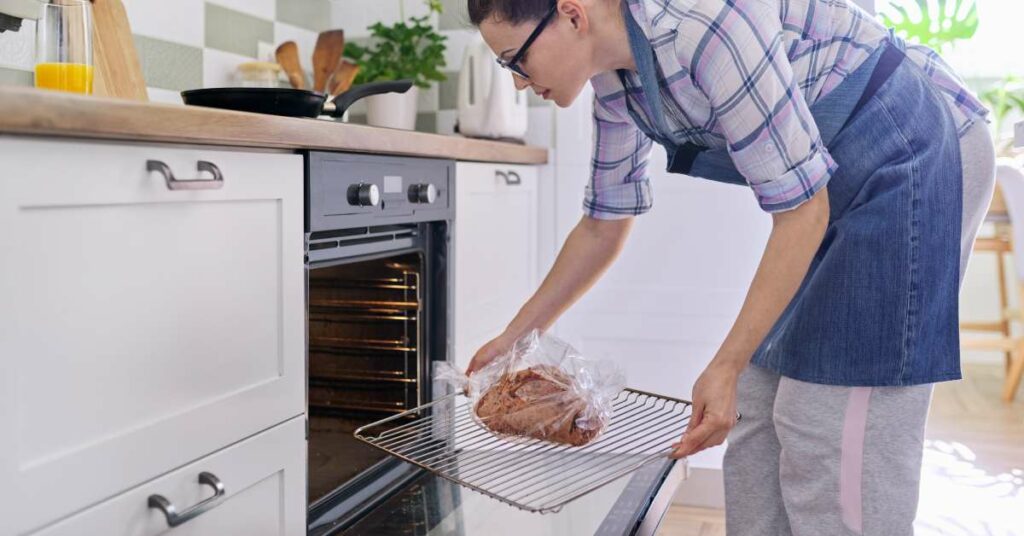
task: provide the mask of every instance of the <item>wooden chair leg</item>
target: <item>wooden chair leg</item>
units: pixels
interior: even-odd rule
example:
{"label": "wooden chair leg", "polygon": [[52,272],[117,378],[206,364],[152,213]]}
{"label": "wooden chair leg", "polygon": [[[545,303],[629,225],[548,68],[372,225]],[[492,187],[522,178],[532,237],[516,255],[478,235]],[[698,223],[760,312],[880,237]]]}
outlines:
{"label": "wooden chair leg", "polygon": [[1017,391],[1024,375],[1024,342],[1021,342],[1013,353],[1013,362],[1008,373],[1006,378],[1002,395],[1003,400],[1008,403],[1013,402]]}
{"label": "wooden chair leg", "polygon": [[[997,251],[995,255],[996,257],[998,288],[1001,317],[1002,336],[1009,339],[1011,330],[1010,323],[1010,318],[1006,312],[1009,306],[1008,302],[1007,283],[1005,268],[1004,255]],[[1004,354],[1005,368],[1007,375],[1010,371],[1012,360],[1012,352],[1007,350]]]}

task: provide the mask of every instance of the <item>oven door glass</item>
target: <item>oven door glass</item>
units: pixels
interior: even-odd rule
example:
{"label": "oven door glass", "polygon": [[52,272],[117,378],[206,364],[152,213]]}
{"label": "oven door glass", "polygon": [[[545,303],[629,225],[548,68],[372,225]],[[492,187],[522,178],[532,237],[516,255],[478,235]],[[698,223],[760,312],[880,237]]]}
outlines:
{"label": "oven door glass", "polygon": [[425,379],[422,322],[423,315],[422,258],[416,253],[314,269],[309,274],[308,350],[309,394],[309,500],[313,505],[385,458],[384,454],[355,440],[351,434],[356,428],[421,404]]}

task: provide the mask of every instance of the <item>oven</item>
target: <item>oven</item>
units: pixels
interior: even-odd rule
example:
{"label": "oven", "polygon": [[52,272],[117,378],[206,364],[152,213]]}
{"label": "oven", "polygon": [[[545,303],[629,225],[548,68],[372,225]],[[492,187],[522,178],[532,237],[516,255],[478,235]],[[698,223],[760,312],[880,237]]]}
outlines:
{"label": "oven", "polygon": [[448,394],[447,388],[433,383],[433,362],[451,360],[453,314],[452,226],[456,224],[454,162],[436,159],[312,152],[306,154],[306,230],[308,418],[308,531],[310,535],[339,534],[385,536],[440,535],[561,534],[652,534],[684,472],[683,466],[669,461],[653,463],[636,473],[572,503],[558,514],[542,515],[523,512],[460,487],[355,440],[353,430]]}
{"label": "oven", "polygon": [[357,428],[432,400],[431,362],[448,359],[451,336],[449,259],[454,163],[441,160],[313,152],[307,155],[306,258],[307,267],[308,489],[311,534],[335,533],[414,476],[415,470],[354,439],[352,432]]}

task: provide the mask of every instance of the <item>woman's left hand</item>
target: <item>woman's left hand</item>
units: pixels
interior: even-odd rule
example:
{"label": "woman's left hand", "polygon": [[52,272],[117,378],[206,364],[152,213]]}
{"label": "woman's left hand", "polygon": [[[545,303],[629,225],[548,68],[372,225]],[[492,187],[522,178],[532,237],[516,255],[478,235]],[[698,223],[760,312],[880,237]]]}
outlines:
{"label": "woman's left hand", "polygon": [[676,459],[682,458],[723,443],[737,421],[736,394],[739,372],[733,367],[721,364],[715,359],[705,370],[694,385],[692,415],[687,428],[679,441],[671,445],[672,450],[670,457]]}

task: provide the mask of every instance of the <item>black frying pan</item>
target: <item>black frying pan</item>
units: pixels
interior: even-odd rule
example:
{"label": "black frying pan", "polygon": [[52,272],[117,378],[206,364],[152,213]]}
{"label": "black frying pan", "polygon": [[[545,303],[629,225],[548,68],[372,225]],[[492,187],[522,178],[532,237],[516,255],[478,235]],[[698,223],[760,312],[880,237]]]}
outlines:
{"label": "black frying pan", "polygon": [[386,93],[406,93],[412,86],[412,80],[374,82],[356,85],[329,101],[327,95],[313,91],[287,88],[215,88],[188,90],[181,93],[185,104],[223,109],[296,117],[309,117],[314,118],[324,114],[339,118],[355,101],[368,96]]}

